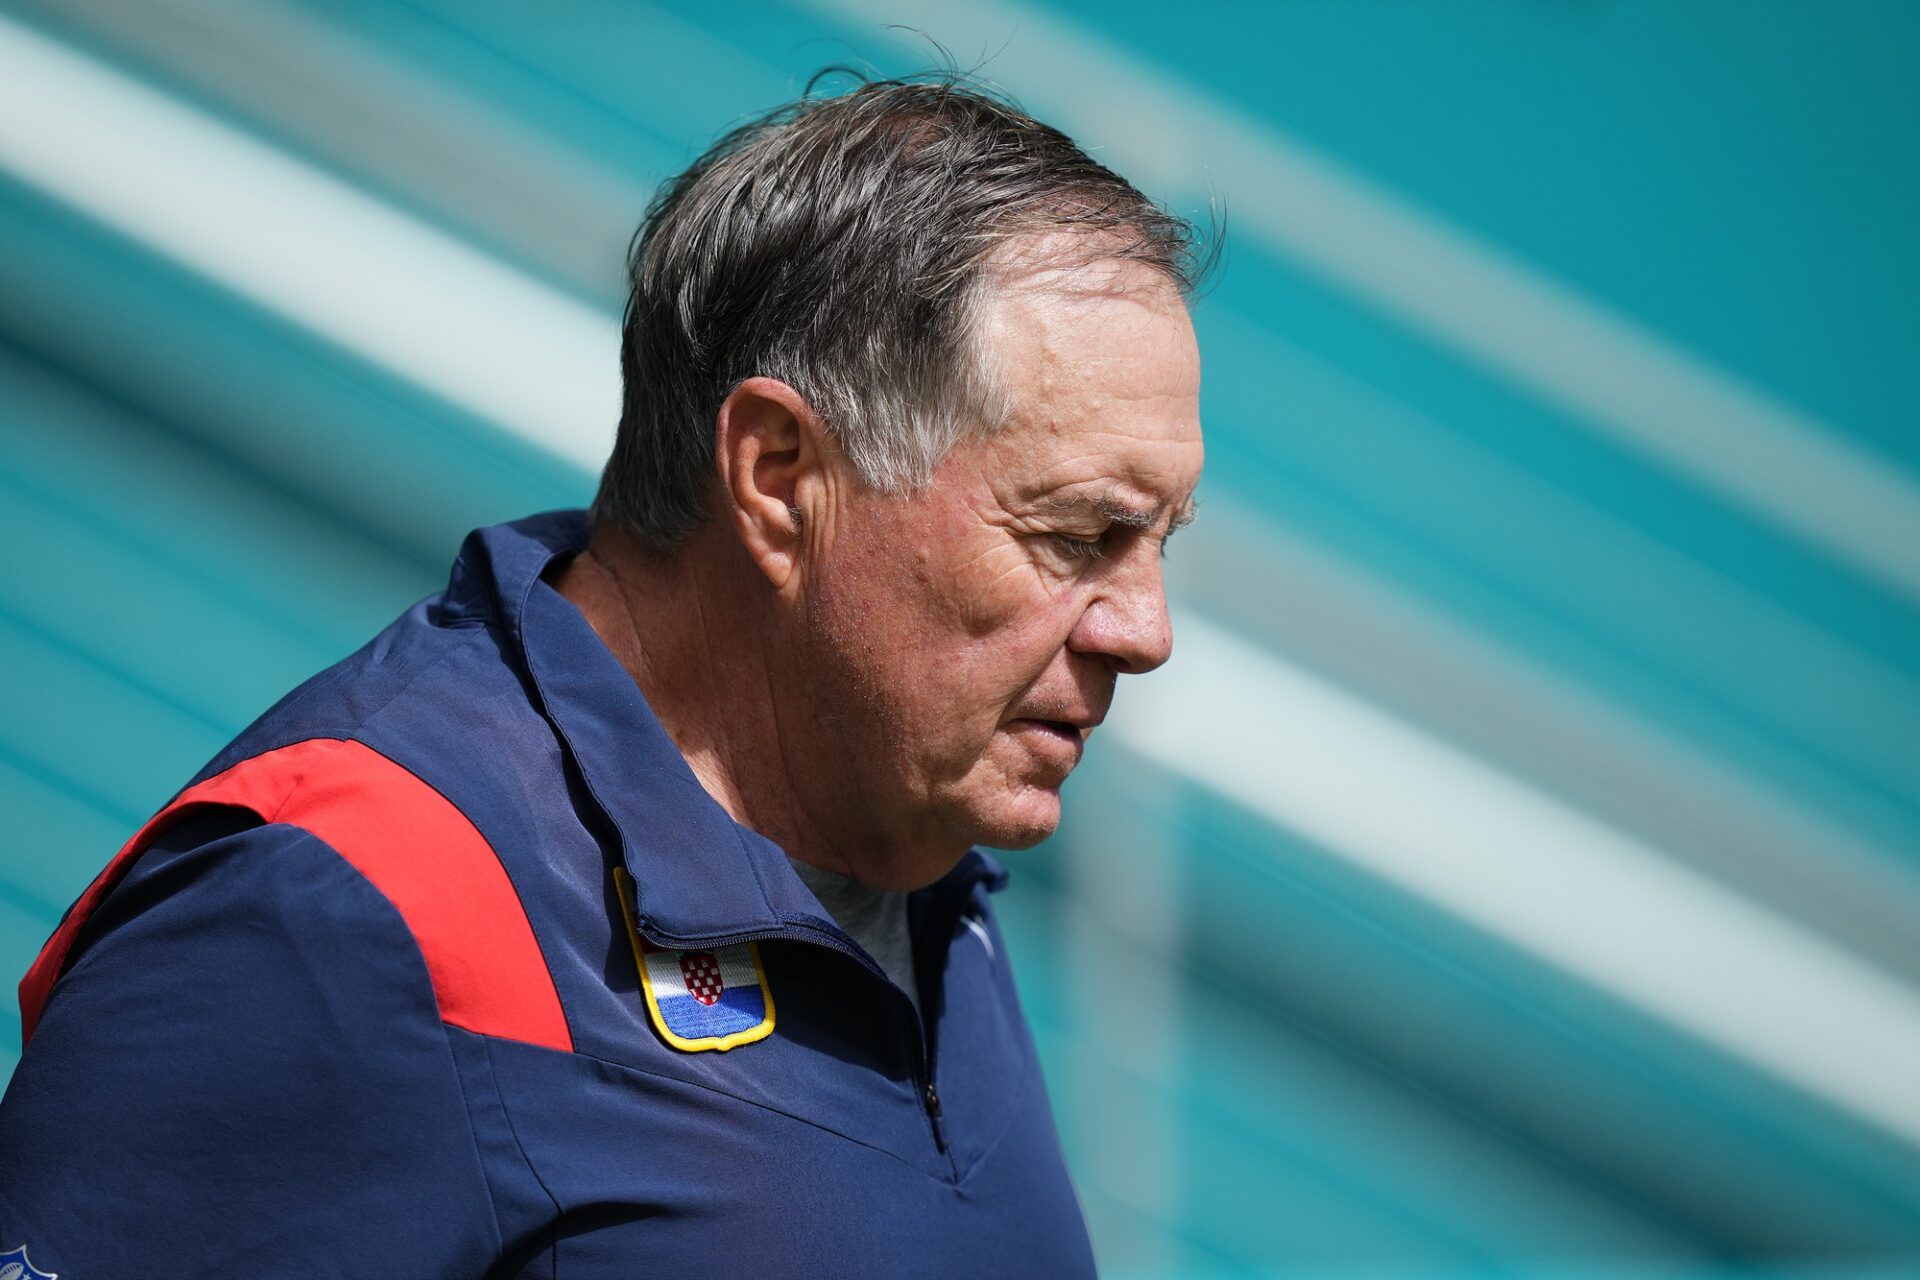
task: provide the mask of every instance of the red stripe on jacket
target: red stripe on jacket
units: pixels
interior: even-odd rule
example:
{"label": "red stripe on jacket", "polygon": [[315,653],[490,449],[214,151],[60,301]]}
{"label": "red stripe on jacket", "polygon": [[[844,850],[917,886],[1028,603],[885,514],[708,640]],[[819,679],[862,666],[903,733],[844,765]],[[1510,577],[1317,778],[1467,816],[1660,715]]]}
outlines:
{"label": "red stripe on jacket", "polygon": [[23,1042],[30,1038],[79,932],[91,914],[159,835],[183,815],[215,804],[250,810],[264,822],[302,827],[337,851],[396,906],[423,953],[442,1020],[467,1030],[569,1051],[573,1044],[559,997],[521,901],[496,853],[474,825],[444,796],[406,769],[357,740],[311,739],[252,757],[186,790],[141,828],[83,893],[19,984]]}

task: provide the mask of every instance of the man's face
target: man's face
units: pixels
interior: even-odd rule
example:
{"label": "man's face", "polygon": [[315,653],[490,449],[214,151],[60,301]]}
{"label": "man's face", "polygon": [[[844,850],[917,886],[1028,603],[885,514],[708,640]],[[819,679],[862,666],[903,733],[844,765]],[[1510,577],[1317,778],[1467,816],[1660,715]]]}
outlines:
{"label": "man's face", "polygon": [[[904,498],[846,489],[808,593],[809,630],[819,645],[825,713],[839,749],[840,794],[860,809],[852,828],[872,831],[877,848],[844,851],[857,875],[871,883],[903,888],[935,879],[968,843],[1024,848],[1050,834],[1060,820],[1059,790],[1110,704],[1118,674],[1150,671],[1167,660],[1172,644],[1161,574],[1162,542],[1187,516],[1202,463],[1198,352],[1184,303],[1163,276],[1137,263],[1107,261],[1068,272],[1009,281],[987,307],[987,337],[1007,378],[1014,416],[1003,428],[955,447],[924,491]],[[900,866],[901,849],[941,850],[921,866]]]}

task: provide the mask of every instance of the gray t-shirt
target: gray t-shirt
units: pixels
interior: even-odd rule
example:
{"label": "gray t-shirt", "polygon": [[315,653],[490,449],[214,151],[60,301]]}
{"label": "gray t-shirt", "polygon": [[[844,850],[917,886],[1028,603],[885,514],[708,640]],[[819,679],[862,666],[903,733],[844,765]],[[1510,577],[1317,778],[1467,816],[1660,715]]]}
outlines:
{"label": "gray t-shirt", "polygon": [[906,893],[875,889],[851,878],[789,858],[791,865],[838,925],[876,961],[889,979],[904,991],[918,1011],[919,997],[913,963]]}

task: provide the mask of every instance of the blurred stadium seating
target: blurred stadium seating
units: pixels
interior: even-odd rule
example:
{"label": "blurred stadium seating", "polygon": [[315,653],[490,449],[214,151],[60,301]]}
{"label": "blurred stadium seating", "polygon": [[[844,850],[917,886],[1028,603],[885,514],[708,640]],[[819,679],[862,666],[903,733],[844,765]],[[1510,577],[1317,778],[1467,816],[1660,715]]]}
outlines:
{"label": "blurred stadium seating", "polygon": [[[1920,1269],[1920,175],[1920,9],[1905,3],[1246,3],[1216,6],[847,0],[658,7],[633,0],[7,0],[0,4],[0,924],[0,972],[12,978],[111,850],[237,728],[437,584],[467,527],[586,499],[613,425],[622,251],[650,190],[736,117],[795,95],[819,65],[923,66],[926,32],[1184,213],[1226,206],[1230,258],[1196,313],[1206,359],[1206,513],[1170,550],[1181,651],[1164,674],[1123,691],[1054,842],[1019,856],[1004,908],[1082,1194],[1107,1269],[1128,1276],[1901,1276]],[[0,1012],[0,1080],[17,1058],[18,1022]]]}

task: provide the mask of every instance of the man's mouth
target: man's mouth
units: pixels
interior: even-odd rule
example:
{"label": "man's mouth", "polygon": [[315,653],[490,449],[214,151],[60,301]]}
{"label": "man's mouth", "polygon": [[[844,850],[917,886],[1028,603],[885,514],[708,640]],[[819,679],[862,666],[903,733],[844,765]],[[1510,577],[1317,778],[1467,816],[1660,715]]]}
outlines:
{"label": "man's mouth", "polygon": [[1033,724],[1076,746],[1082,743],[1086,734],[1080,727],[1068,721],[1047,719],[1030,719],[1025,722]]}
{"label": "man's mouth", "polygon": [[1077,764],[1084,750],[1085,739],[1091,730],[1071,721],[1050,718],[1029,717],[1011,720],[1005,728],[1043,758],[1069,769]]}

